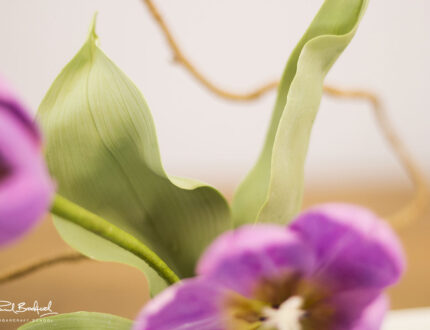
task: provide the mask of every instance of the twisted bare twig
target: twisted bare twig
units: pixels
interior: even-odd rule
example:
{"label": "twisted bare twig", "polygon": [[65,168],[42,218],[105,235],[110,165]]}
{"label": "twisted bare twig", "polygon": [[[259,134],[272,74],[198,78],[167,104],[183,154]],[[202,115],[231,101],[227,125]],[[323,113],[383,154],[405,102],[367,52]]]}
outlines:
{"label": "twisted bare twig", "polygon": [[374,93],[363,90],[349,90],[341,89],[329,86],[324,86],[325,93],[331,96],[352,99],[362,99],[370,102],[373,108],[376,120],[382,133],[409,177],[415,189],[414,195],[406,205],[394,213],[388,216],[388,220],[398,229],[410,224],[415,219],[419,218],[426,210],[429,204],[430,198],[430,194],[426,179],[419,169],[407,150],[402,141],[390,123],[388,115],[379,98]]}
{"label": "twisted bare twig", "polygon": [[279,83],[278,81],[271,82],[252,91],[243,93],[239,93],[231,92],[216,85],[195,67],[189,59],[185,56],[160,13],[158,9],[154,4],[152,0],[142,0],[149,10],[150,13],[161,29],[173,53],[175,60],[186,68],[192,76],[196,79],[209,90],[217,95],[230,100],[239,101],[250,101],[258,98],[277,87]]}
{"label": "twisted bare twig", "polygon": [[49,267],[62,263],[73,263],[89,259],[83,255],[79,253],[71,251],[67,251],[54,256],[44,258],[36,261],[32,261],[28,263],[11,269],[6,271],[0,275],[0,285],[11,281],[16,280],[30,274]]}

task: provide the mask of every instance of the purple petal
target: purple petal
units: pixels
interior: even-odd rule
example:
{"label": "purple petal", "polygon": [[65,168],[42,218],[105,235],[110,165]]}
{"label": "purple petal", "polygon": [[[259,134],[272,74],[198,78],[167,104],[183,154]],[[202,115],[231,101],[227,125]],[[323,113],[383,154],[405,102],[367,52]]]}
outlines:
{"label": "purple petal", "polygon": [[29,113],[18,99],[15,94],[11,89],[4,79],[0,75],[0,112],[8,112],[12,114],[23,128],[26,132],[26,134],[30,134],[35,143],[40,143],[40,134],[38,129],[34,122],[30,116]]}
{"label": "purple petal", "polygon": [[18,238],[38,221],[48,209],[53,191],[53,187],[44,163],[40,148],[40,140],[36,128],[25,111],[0,79],[0,245]]}
{"label": "purple petal", "polygon": [[220,330],[226,328],[227,321],[222,311],[223,291],[215,284],[196,278],[195,279],[185,280],[180,283],[168,288],[149,302],[142,310],[135,323],[134,330],[186,330]]}
{"label": "purple petal", "polygon": [[286,230],[284,226],[261,224],[245,226],[239,229],[225,233],[215,240],[200,260],[197,270],[197,273],[213,280],[247,297],[253,298],[256,290],[261,282],[267,280],[278,280],[284,278],[308,274],[313,267],[314,260],[311,250],[303,243],[297,235]]}
{"label": "purple petal", "polygon": [[333,292],[347,290],[374,290],[376,293],[397,281],[405,268],[405,259],[400,243],[391,229],[385,222],[366,209],[355,206],[343,204],[327,204],[312,209],[300,215],[290,226],[290,230],[296,233],[314,250],[317,259],[316,266],[313,276],[315,280],[321,282]]}
{"label": "purple petal", "polygon": [[328,305],[334,307],[334,314],[330,317],[332,318],[333,330],[353,329],[357,330],[372,329],[379,329],[379,327],[385,314],[388,304],[386,297],[380,293],[380,290],[367,290],[357,289],[359,290],[344,291],[335,295],[328,300]]}
{"label": "purple petal", "polygon": [[388,300],[384,295],[381,295],[375,299],[363,312],[358,320],[350,330],[376,330],[380,329],[385,315],[389,307]]}
{"label": "purple petal", "polygon": [[0,181],[0,245],[16,239],[24,234],[40,220],[47,211],[50,205],[51,197],[53,191],[51,182],[49,181],[44,173],[36,172],[38,173],[23,173],[15,174],[10,178],[5,181]]}

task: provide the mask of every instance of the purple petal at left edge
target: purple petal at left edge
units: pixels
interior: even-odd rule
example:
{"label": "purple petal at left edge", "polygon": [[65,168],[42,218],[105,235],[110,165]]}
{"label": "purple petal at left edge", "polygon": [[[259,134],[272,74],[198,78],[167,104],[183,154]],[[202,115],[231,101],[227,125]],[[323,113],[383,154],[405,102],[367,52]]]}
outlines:
{"label": "purple petal at left edge", "polygon": [[25,127],[26,131],[31,135],[35,143],[40,144],[41,138],[40,133],[29,113],[21,103],[7,83],[0,74],[0,107],[3,107],[9,111],[13,112],[20,124]]}
{"label": "purple petal at left edge", "polygon": [[0,245],[10,242],[20,237],[32,227],[48,210],[53,192],[53,185],[46,169],[40,146],[40,136],[36,127],[26,111],[15,97],[6,84],[0,77]]}
{"label": "purple petal at left edge", "polygon": [[138,330],[220,330],[226,329],[226,320],[223,319],[222,307],[223,291],[216,284],[197,278],[185,280],[168,288],[153,299],[144,307],[135,322],[133,329]]}

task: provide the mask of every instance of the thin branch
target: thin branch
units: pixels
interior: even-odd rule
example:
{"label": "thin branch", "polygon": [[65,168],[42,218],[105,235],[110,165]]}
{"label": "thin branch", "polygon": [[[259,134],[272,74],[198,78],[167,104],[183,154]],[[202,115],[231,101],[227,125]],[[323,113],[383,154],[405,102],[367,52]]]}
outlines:
{"label": "thin branch", "polygon": [[192,76],[210,91],[217,95],[230,100],[239,101],[250,101],[258,98],[277,87],[279,83],[278,81],[271,82],[252,91],[241,93],[237,93],[229,91],[218,86],[209,79],[199,70],[195,67],[189,59],[185,56],[160,13],[158,9],[154,4],[152,0],[142,0],[147,7],[150,13],[161,29],[173,53],[175,60],[186,68]]}
{"label": "thin branch", "polygon": [[36,261],[32,261],[14,268],[7,270],[0,275],[0,285],[12,281],[16,280],[36,272],[55,265],[66,263],[73,263],[89,259],[83,255],[79,253],[71,251],[67,251],[54,256],[44,258]]}
{"label": "thin branch", "polygon": [[400,138],[391,124],[387,112],[379,98],[373,93],[365,90],[341,89],[329,86],[324,86],[325,93],[331,96],[350,99],[361,99],[370,102],[373,108],[375,117],[381,131],[399,161],[408,175],[415,189],[414,195],[405,206],[388,217],[388,218],[395,228],[401,228],[409,225],[413,220],[418,218],[426,211],[430,201],[430,194],[427,182],[425,177],[421,172]]}
{"label": "thin branch", "polygon": [[[402,141],[393,128],[388,119],[387,113],[378,97],[372,92],[361,90],[351,90],[341,89],[330,86],[324,86],[324,92],[330,96],[352,99],[362,99],[371,103],[380,129],[407,173],[415,188],[415,192],[413,197],[405,207],[388,217],[394,227],[400,228],[410,224],[415,219],[422,215],[429,205],[430,195],[426,180],[409,154]],[[186,68],[191,75],[211,92],[223,98],[236,101],[251,101],[256,99],[268,92],[274,89],[279,85],[279,81],[271,82],[251,91],[244,93],[238,93],[227,90],[218,86],[197,69],[189,59],[184,54],[160,13],[158,9],[154,4],[152,0],[142,0],[161,29],[173,53],[175,60]]]}

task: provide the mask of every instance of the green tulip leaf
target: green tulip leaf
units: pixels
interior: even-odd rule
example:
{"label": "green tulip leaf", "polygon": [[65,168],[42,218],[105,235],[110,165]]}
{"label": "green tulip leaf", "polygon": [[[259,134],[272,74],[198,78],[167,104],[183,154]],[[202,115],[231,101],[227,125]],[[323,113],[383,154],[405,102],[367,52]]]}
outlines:
{"label": "green tulip leaf", "polygon": [[101,330],[99,329],[108,330],[131,330],[133,322],[130,320],[115,315],[92,312],[75,312],[73,313],[68,313],[37,319],[18,328],[20,330],[95,330]]}
{"label": "green tulip leaf", "polygon": [[304,180],[304,167],[312,126],[322,97],[323,83],[325,77],[331,67],[349,43],[356,32],[359,22],[367,6],[368,0],[326,0],[322,6],[306,32],[292,53],[287,63],[278,91],[278,95],[264,146],[257,163],[239,187],[235,195],[232,207],[233,221],[236,226],[246,223],[262,221],[286,223],[292,219],[301,208]]}
{"label": "green tulip leaf", "polygon": [[[158,254],[176,274],[183,278],[193,275],[195,264],[203,250],[216,236],[232,227],[229,206],[221,194],[213,188],[193,180],[181,178],[169,178],[162,167],[153,119],[142,94],[123,72],[106,56],[98,46],[93,22],[87,41],[56,79],[42,102],[37,116],[46,140],[46,159],[51,173],[57,182],[59,194],[109,221],[117,227],[132,235]],[[56,216],[54,224],[65,241],[84,254],[96,259],[126,263],[142,270],[146,273],[154,294],[167,285],[138,258],[127,251],[82,228]]]}

